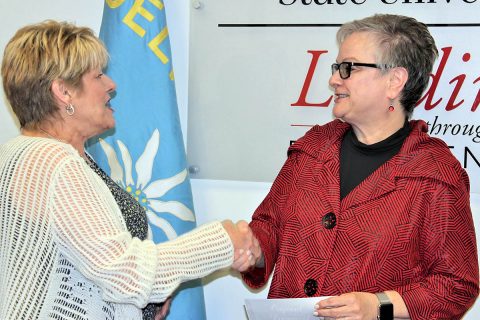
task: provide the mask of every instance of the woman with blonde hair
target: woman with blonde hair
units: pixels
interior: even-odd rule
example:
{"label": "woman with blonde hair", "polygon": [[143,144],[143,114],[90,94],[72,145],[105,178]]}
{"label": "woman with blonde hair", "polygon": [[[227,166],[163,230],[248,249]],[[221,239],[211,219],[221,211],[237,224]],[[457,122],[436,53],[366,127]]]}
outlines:
{"label": "woman with blonde hair", "polygon": [[[53,21],[47,21],[21,28],[8,43],[5,50],[1,70],[5,94],[21,126],[21,134],[0,146],[0,319],[77,319],[92,320],[118,319],[125,320],[142,318],[141,309],[149,303],[160,303],[166,300],[182,282],[205,276],[215,270],[233,265],[237,270],[245,270],[250,264],[248,249],[252,243],[252,236],[244,221],[236,225],[229,221],[206,224],[174,240],[157,245],[146,239],[148,227],[145,212],[139,204],[100,170],[84,150],[86,140],[114,126],[113,108],[110,102],[116,84],[101,71],[107,64],[108,55],[103,45],[90,29]],[[164,318],[166,311],[164,307],[156,318]]]}

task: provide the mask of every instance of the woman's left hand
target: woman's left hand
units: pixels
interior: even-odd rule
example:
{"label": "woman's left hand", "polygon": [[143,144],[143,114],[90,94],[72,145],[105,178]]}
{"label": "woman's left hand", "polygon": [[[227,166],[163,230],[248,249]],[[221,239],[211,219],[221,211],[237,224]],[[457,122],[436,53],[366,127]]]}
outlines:
{"label": "woman's left hand", "polygon": [[169,297],[164,302],[161,307],[157,308],[155,318],[155,320],[164,320],[166,317],[170,309],[171,301],[172,303],[172,299],[173,298]]}
{"label": "woman's left hand", "polygon": [[374,293],[352,292],[329,298],[319,301],[315,306],[314,315],[325,317],[331,319],[365,320],[372,320],[377,318],[378,308],[378,300]]}

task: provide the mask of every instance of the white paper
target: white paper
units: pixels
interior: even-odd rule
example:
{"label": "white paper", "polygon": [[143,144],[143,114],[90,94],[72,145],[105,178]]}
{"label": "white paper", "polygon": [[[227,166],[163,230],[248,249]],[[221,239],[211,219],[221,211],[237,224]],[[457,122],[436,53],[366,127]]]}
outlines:
{"label": "white paper", "polygon": [[317,317],[313,315],[314,309],[314,305],[319,301],[329,297],[314,297],[310,298],[275,299],[245,299],[245,307],[249,320],[320,320],[325,319],[322,317]]}

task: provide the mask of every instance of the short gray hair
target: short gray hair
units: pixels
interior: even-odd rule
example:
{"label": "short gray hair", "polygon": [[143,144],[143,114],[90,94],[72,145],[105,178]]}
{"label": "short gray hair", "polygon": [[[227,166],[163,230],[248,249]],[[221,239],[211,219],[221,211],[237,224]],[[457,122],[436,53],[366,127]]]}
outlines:
{"label": "short gray hair", "polygon": [[400,101],[401,105],[405,108],[406,113],[410,117],[416,104],[427,87],[434,63],[438,55],[438,51],[434,39],[430,33],[427,26],[413,18],[399,15],[383,14],[377,14],[360,20],[356,20],[343,24],[337,33],[337,41],[340,46],[345,39],[353,33],[362,32],[372,33],[377,40],[378,52],[376,63],[385,65],[391,67],[404,67],[408,72],[408,79],[401,94]]}

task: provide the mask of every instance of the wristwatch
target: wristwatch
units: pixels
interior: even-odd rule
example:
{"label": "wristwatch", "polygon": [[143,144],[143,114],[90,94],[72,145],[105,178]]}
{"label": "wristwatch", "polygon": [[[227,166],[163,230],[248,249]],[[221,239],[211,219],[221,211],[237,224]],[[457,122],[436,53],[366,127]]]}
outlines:
{"label": "wristwatch", "polygon": [[392,320],[394,319],[393,314],[394,314],[393,309],[393,305],[386,294],[384,292],[374,293],[377,297],[379,302],[377,319],[380,320]]}

